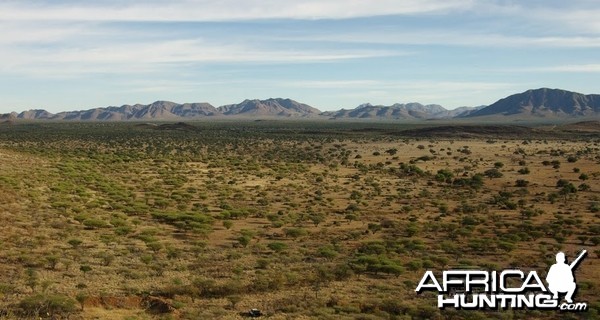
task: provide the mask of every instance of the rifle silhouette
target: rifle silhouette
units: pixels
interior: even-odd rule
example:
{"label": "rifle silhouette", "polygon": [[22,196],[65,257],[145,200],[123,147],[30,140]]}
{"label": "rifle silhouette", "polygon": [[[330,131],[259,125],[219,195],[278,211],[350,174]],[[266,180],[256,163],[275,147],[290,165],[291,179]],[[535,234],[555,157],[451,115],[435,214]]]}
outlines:
{"label": "rifle silhouette", "polygon": [[583,250],[579,255],[569,266],[572,271],[583,258],[587,253],[587,250]]}

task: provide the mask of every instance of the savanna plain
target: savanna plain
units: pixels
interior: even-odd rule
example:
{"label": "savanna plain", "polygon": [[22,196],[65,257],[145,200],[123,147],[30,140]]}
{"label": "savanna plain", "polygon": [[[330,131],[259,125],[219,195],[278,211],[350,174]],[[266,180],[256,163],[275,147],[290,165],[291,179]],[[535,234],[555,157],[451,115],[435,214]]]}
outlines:
{"label": "savanna plain", "polygon": [[[0,124],[0,319],[245,319],[250,309],[257,308],[265,319],[599,319],[600,304],[600,130],[584,126],[451,126],[432,128],[421,124],[309,121],[204,121],[184,123],[70,123],[34,122]],[[576,300],[589,302],[587,313],[529,310],[439,310],[436,292],[415,293],[415,288],[426,270],[471,269],[495,270],[518,268],[525,271],[536,270],[543,278],[560,250],[571,260],[584,248],[589,252],[576,271],[578,289]]]}

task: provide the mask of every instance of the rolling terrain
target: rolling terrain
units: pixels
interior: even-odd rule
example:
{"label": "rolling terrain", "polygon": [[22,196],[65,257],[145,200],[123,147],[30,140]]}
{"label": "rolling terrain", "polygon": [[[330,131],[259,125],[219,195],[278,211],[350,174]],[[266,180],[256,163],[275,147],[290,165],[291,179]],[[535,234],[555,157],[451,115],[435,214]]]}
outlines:
{"label": "rolling terrain", "polygon": [[[600,167],[598,123],[589,121],[537,128],[509,125],[475,125],[437,126],[430,123],[402,124],[383,122],[285,121],[180,122],[165,123],[91,122],[17,122],[0,128],[0,319],[246,319],[248,309],[259,308],[267,319],[385,320],[390,319],[567,319],[593,319],[600,308],[596,300],[600,292]],[[589,301],[588,313],[529,310],[438,310],[436,296],[414,292],[425,270],[469,269],[500,270],[510,268],[537,270],[542,278],[560,250],[571,259],[583,248],[589,253],[577,270],[577,301]]]}

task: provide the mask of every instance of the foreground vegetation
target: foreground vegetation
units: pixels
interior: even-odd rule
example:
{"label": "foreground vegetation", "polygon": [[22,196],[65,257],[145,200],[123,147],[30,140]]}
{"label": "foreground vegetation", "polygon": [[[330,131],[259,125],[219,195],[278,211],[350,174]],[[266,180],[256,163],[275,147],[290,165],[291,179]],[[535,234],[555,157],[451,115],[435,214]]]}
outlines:
{"label": "foreground vegetation", "polygon": [[[163,126],[110,123],[32,123],[0,126],[0,317],[13,318],[25,317],[141,319],[181,319],[240,318],[250,308],[259,308],[269,319],[536,319],[598,319],[600,287],[600,137],[574,135],[522,137],[504,135],[481,138],[435,138],[404,136],[397,125],[265,122],[176,124]],[[480,268],[492,270],[514,267],[545,274],[560,249],[572,259],[582,247],[590,253],[577,270],[578,300],[590,302],[590,311],[578,314],[524,310],[470,311],[436,309],[436,296],[413,291],[425,270],[441,271],[451,268]]]}

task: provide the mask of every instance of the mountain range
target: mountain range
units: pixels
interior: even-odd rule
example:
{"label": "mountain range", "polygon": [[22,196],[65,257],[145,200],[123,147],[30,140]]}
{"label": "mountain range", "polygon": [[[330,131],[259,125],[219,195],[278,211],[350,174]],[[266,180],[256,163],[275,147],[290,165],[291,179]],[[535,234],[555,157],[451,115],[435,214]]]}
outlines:
{"label": "mountain range", "polygon": [[108,120],[116,121],[131,120],[175,120],[211,117],[276,117],[299,118],[350,119],[395,119],[414,120],[491,117],[510,118],[536,117],[551,118],[600,116],[600,95],[595,94],[589,95],[558,89],[541,88],[512,95],[502,99],[488,106],[470,107],[463,107],[451,110],[435,104],[424,105],[419,103],[395,104],[390,106],[363,104],[353,109],[323,112],[311,106],[289,99],[244,100],[240,103],[215,107],[208,103],[189,103],[181,104],[165,101],[159,101],[146,105],[139,104],[116,107],[105,107],[76,111],[69,111],[53,114],[45,110],[37,109],[0,115],[0,119],[9,120],[21,119],[34,120],[42,119],[55,120],[99,121]]}
{"label": "mountain range", "polygon": [[466,116],[475,111],[484,107],[462,107],[452,110],[448,110],[437,104],[423,105],[419,103],[415,103],[401,104],[397,103],[390,106],[374,105],[367,103],[359,106],[353,109],[348,110],[344,109],[338,111],[324,112],[320,115],[326,116],[332,119],[355,118],[362,119],[371,119],[375,118],[384,119],[445,119]]}

